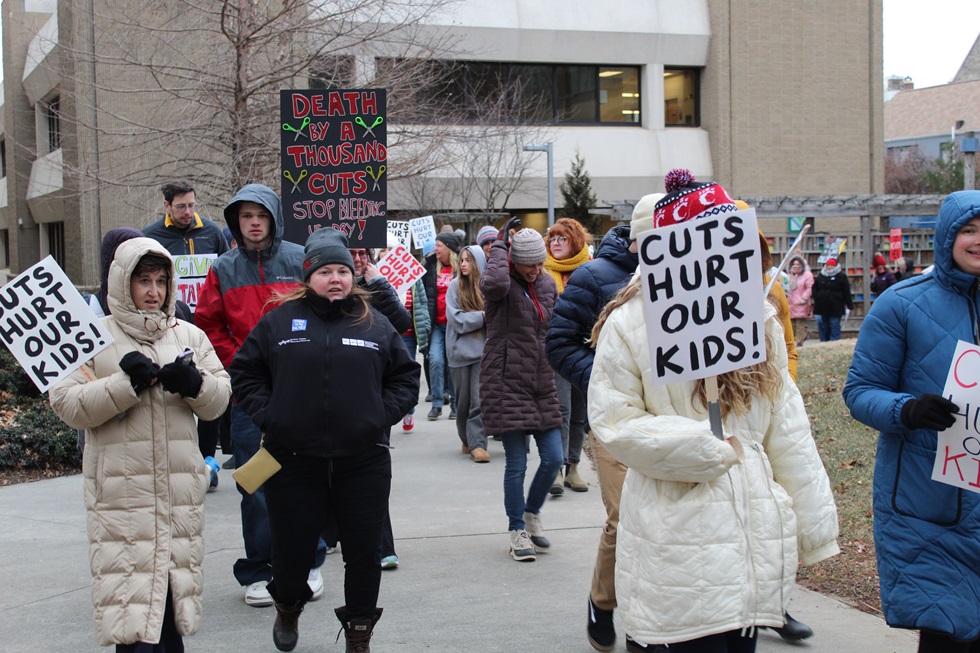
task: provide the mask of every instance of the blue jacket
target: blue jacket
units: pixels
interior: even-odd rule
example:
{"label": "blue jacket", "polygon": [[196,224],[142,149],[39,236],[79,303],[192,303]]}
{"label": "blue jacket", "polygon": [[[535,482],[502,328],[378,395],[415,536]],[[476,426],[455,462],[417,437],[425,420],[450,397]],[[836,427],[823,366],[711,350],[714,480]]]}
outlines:
{"label": "blue jacket", "polygon": [[950,194],[942,204],[935,232],[935,266],[931,274],[902,281],[876,299],[862,325],[843,396],[854,418],[880,431],[874,477],[874,525],[881,594],[886,620],[892,626],[931,630],[952,635],[955,639],[970,640],[980,635],[980,494],[930,480],[937,449],[937,431],[923,429],[909,430],[899,418],[904,403],[925,393],[941,394],[958,340],[977,343],[978,314],[978,279],[955,267],[951,250],[959,228],[980,214],[980,191],[964,191]]}
{"label": "blue jacket", "polygon": [[549,362],[556,372],[587,395],[595,350],[587,341],[598,316],[606,304],[627,282],[638,266],[638,255],[630,252],[629,226],[617,226],[608,232],[601,242],[594,259],[578,267],[570,276],[564,291],[559,297],[545,342],[546,352]]}

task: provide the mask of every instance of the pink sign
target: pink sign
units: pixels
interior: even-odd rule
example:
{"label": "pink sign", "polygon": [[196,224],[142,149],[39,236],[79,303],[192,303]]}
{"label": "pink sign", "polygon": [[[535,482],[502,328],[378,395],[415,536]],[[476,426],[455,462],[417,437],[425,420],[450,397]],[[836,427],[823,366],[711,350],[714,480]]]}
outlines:
{"label": "pink sign", "polygon": [[391,250],[377,265],[378,270],[391,284],[399,295],[425,274],[425,267],[416,260],[404,246],[400,245]]}

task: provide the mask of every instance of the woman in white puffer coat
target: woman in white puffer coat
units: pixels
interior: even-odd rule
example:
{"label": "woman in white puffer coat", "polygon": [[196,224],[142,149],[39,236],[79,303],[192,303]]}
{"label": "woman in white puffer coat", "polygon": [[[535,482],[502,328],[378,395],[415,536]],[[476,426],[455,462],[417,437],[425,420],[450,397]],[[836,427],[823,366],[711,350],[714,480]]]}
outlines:
{"label": "woman in white puffer coat", "polygon": [[596,436],[615,457],[628,466],[620,508],[616,576],[617,601],[624,626],[633,639],[647,645],[670,644],[670,651],[753,652],[756,627],[781,627],[800,559],[807,565],[839,553],[837,514],[829,482],[812,438],[801,395],[789,377],[782,330],[773,305],[765,302],[767,362],[718,376],[726,441],[715,438],[709,428],[703,381],[654,385],[638,275],[607,305],[592,335],[598,344],[589,387],[589,420]]}
{"label": "woman in white puffer coat", "polygon": [[[204,499],[209,483],[209,473],[198,447],[195,415],[209,421],[222,416],[231,395],[230,380],[204,332],[191,324],[175,319],[176,276],[170,254],[153,239],[136,238],[119,245],[108,276],[108,303],[112,314],[101,321],[113,338],[112,344],[50,390],[50,402],[56,413],[71,427],[86,429],[83,468],[97,641],[102,646],[115,644],[117,652],[160,650],[176,653],[184,650],[181,637],[197,632],[202,612]],[[192,360],[182,363],[176,360],[187,349],[192,350]]]}

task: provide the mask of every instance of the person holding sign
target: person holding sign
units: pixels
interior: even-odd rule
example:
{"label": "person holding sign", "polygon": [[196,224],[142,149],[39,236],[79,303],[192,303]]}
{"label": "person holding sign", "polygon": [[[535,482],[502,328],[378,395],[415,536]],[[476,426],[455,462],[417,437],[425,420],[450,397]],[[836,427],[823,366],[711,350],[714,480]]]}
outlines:
{"label": "person holding sign", "polygon": [[[921,630],[919,652],[976,653],[980,648],[980,500],[976,471],[968,472],[967,463],[977,459],[976,406],[952,402],[942,394],[958,343],[980,344],[977,331],[980,275],[980,191],[959,191],[950,194],[941,205],[934,236],[935,265],[931,274],[901,281],[874,301],[860,331],[842,396],[855,419],[879,431],[874,478],[874,532],[882,603],[886,620],[890,626]],[[937,451],[938,434],[954,426],[967,434],[961,439],[966,456]],[[934,466],[962,470],[966,483],[959,487],[934,480]],[[976,385],[976,363],[971,361],[969,378],[961,381],[965,389]]]}
{"label": "person holding sign", "polygon": [[195,418],[214,419],[224,412],[231,394],[229,378],[204,332],[174,317],[176,278],[172,258],[155,240],[137,237],[119,245],[108,277],[108,304],[112,314],[101,320],[115,342],[50,390],[50,403],[59,417],[72,427],[87,429],[83,468],[97,639],[102,646],[115,645],[118,653],[150,650],[183,651],[182,637],[196,632],[201,621],[204,499],[209,483],[208,470],[198,450]]}
{"label": "person holding sign", "polygon": [[[812,437],[802,398],[789,375],[782,328],[774,304],[760,298],[758,309],[740,302],[739,311],[764,313],[764,359],[745,361],[752,364],[716,375],[724,439],[716,437],[709,425],[707,380],[696,377],[665,383],[653,369],[645,306],[651,292],[644,274],[638,275],[605,307],[594,328],[592,341],[598,343],[589,383],[589,417],[593,432],[606,449],[628,467],[622,492],[616,554],[617,603],[623,624],[635,643],[633,651],[667,643],[671,651],[726,653],[755,651],[755,627],[781,628],[799,560],[808,565],[839,553],[837,515],[830,484]],[[639,237],[641,264],[650,240],[677,237],[674,244],[699,242],[693,260],[716,260],[717,251],[741,243],[757,249],[756,229],[739,229],[738,209],[720,186],[686,178],[655,206],[653,228]],[[668,279],[667,268],[681,280],[688,272],[678,269],[676,259],[654,263]],[[725,237],[706,238],[714,224],[725,225]],[[734,274],[737,265],[715,271]],[[739,260],[747,264],[760,260],[753,256]],[[656,289],[663,296],[670,295],[663,284]],[[693,220],[689,230],[676,227]],[[656,233],[670,227],[669,237]]]}
{"label": "person holding sign", "polygon": [[315,231],[305,244],[304,285],[280,297],[282,304],[263,317],[247,337],[232,364],[231,371],[238,405],[265,434],[264,446],[283,467],[265,483],[272,536],[273,581],[266,587],[275,601],[277,616],[272,633],[277,649],[290,652],[297,644],[299,615],[313,594],[307,582],[322,525],[328,516],[335,518],[345,566],[344,606],[334,610],[344,629],[349,651],[367,651],[373,628],[383,612],[377,605],[381,576],[378,553],[388,509],[391,475],[391,458],[386,433],[418,401],[420,366],[409,357],[397,329],[370,302],[370,293],[354,282],[354,264],[345,234],[331,227]]}

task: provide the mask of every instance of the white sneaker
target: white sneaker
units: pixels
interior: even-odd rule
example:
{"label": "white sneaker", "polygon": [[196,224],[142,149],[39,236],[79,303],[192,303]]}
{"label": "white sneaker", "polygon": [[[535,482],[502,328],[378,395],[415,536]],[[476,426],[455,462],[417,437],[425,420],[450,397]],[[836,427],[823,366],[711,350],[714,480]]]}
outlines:
{"label": "white sneaker", "polygon": [[524,518],[527,534],[536,551],[541,552],[542,550],[550,548],[550,541],[544,535],[543,527],[541,521],[540,514],[533,514],[529,512],[524,512]]}
{"label": "white sneaker", "polygon": [[509,553],[514,560],[519,561],[536,561],[536,555],[535,549],[526,530],[520,530],[518,531],[510,531],[510,537],[511,545]]}
{"label": "white sneaker", "polygon": [[313,593],[310,600],[314,601],[318,599],[322,596],[324,590],[324,586],[321,574],[319,568],[314,568],[310,570],[308,578],[308,585]]}
{"label": "white sneaker", "polygon": [[267,589],[268,581],[258,581],[247,586],[245,597],[246,604],[255,607],[267,607],[273,605],[274,601]]}

